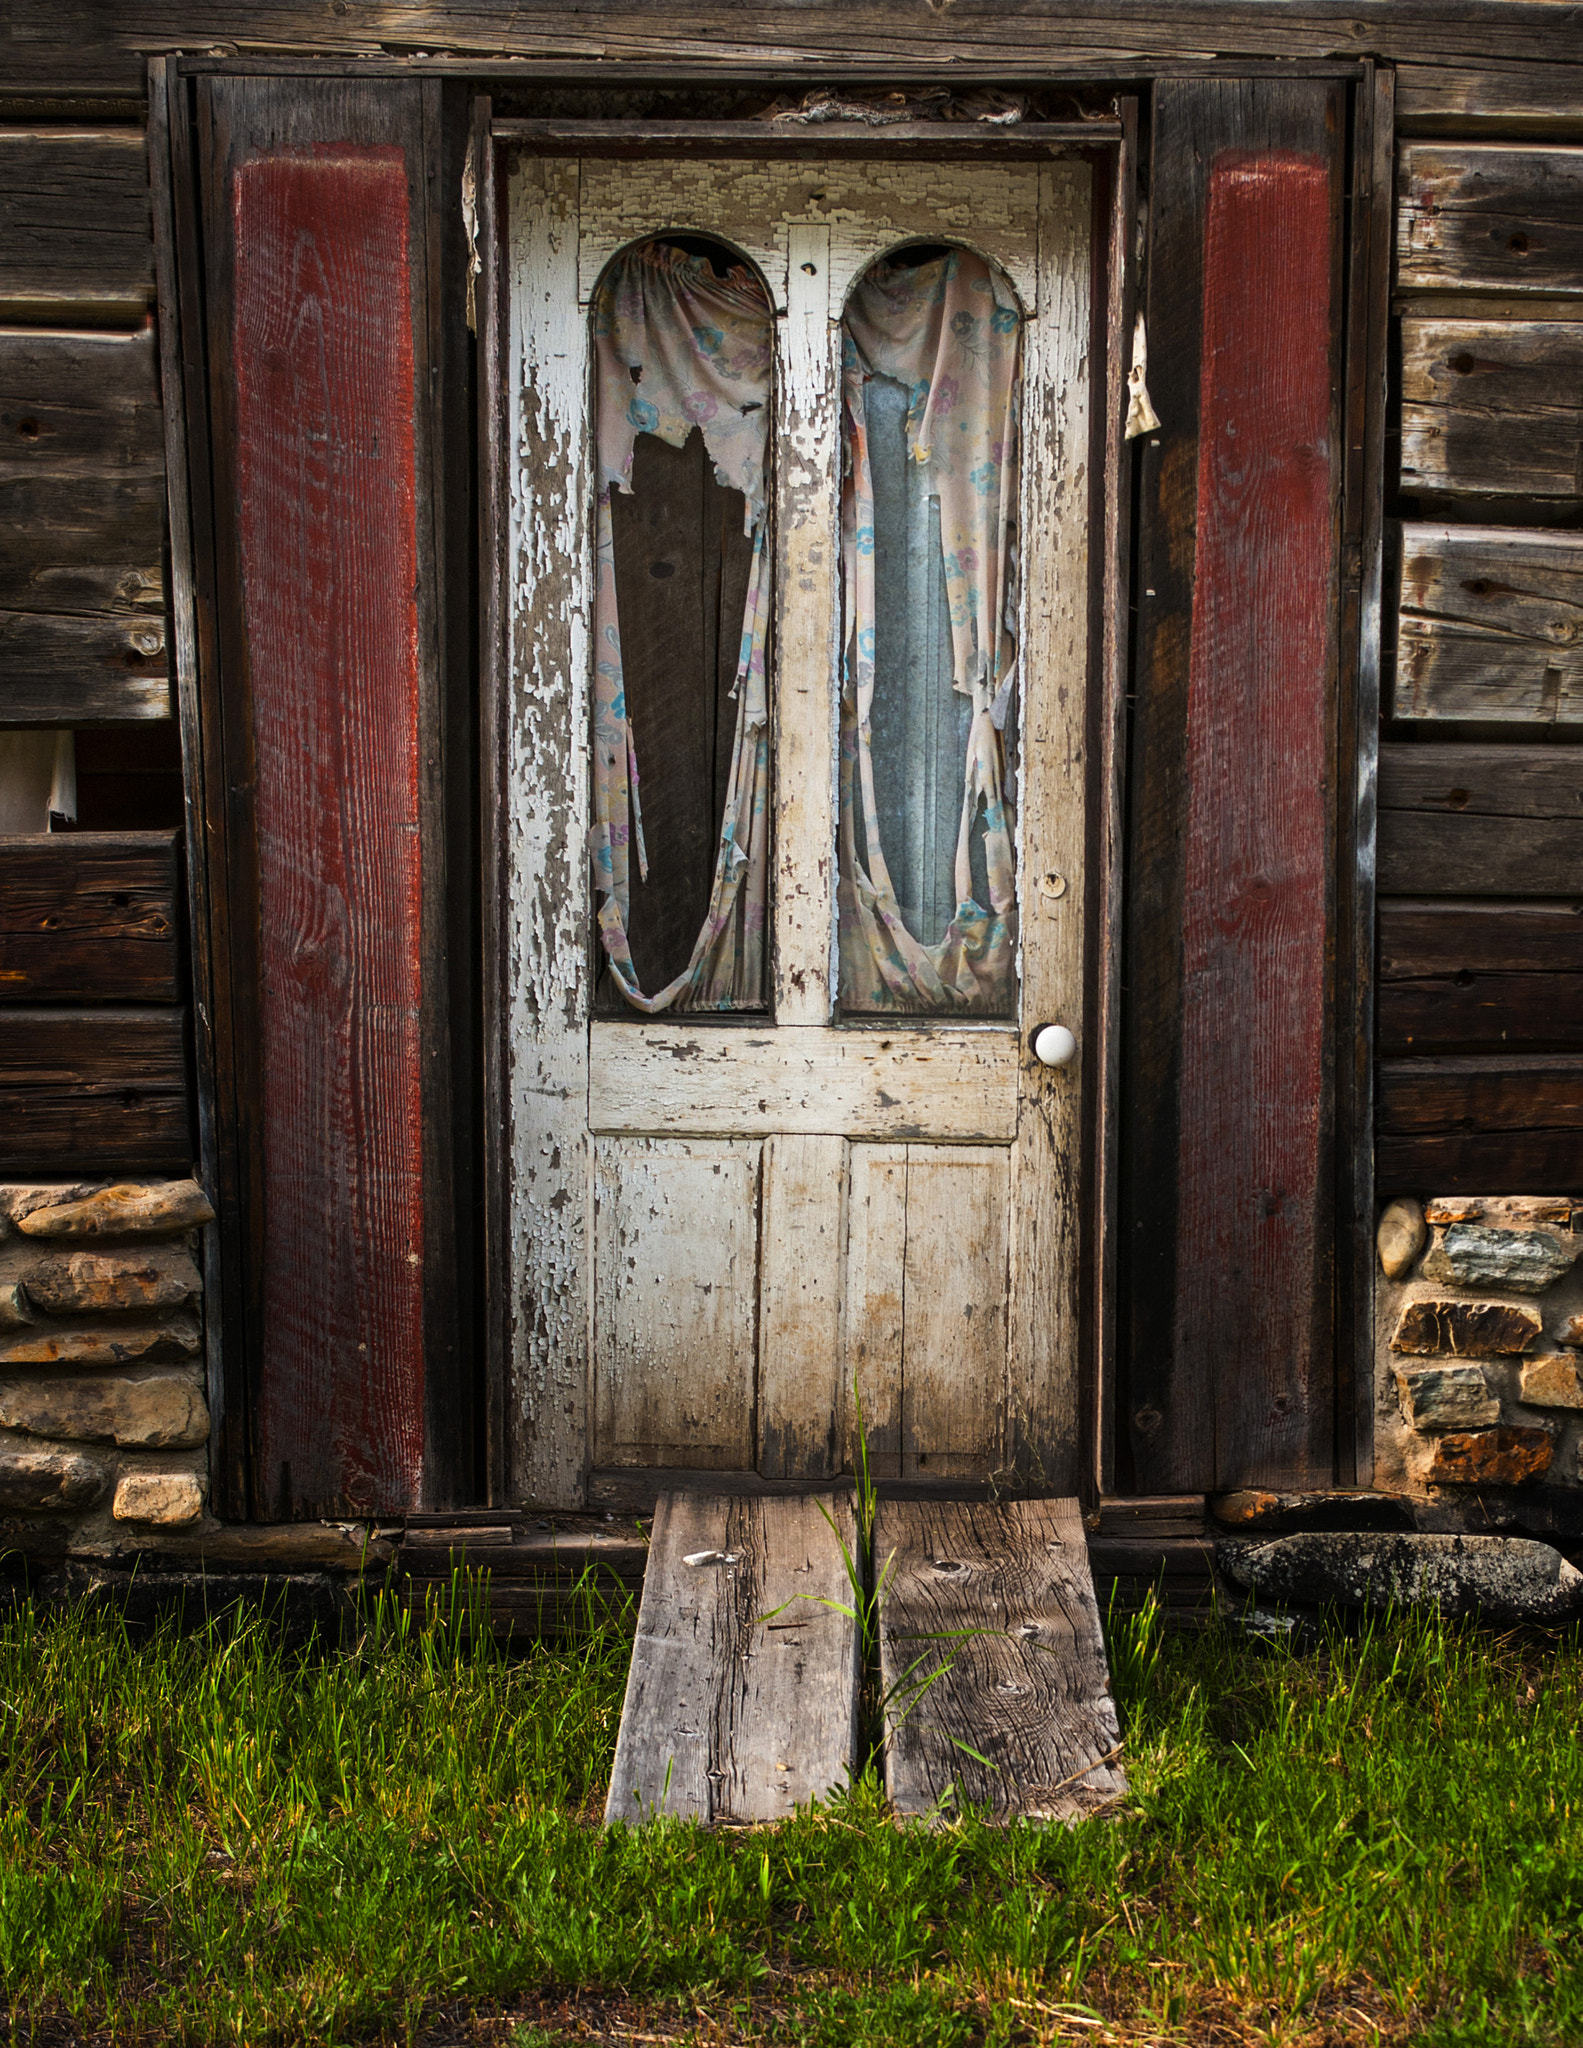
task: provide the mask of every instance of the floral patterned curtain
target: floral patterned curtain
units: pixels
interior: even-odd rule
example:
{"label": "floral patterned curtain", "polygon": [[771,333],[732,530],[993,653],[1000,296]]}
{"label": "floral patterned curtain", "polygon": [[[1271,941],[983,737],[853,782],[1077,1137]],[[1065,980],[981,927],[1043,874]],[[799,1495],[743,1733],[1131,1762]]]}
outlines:
{"label": "floral patterned curtain", "polygon": [[[842,527],[844,618],[841,736],[840,959],[842,1001],[852,1009],[997,1013],[1012,1005],[1015,938],[1013,839],[1003,733],[1015,686],[1014,581],[1021,317],[1006,281],[981,256],[955,250],[917,266],[877,261],[856,285],[843,320],[843,438]],[[880,842],[871,735],[876,649],[875,524],[865,386],[875,376],[896,380],[908,393],[906,444],[939,508],[955,689],[971,700],[960,827],[955,858],[956,913],[939,942],[926,944],[904,923]],[[976,901],[972,873],[973,833],[981,818],[989,904]]]}
{"label": "floral patterned curtain", "polygon": [[[769,595],[765,540],[765,499],[773,314],[762,287],[745,266],[718,278],[708,260],[659,241],[630,248],[609,267],[593,306],[598,482],[596,545],[593,820],[590,843],[601,942],[626,1001],[647,1014],[677,1008],[732,1008],[761,1000],[768,865],[768,724],[765,661]],[[646,880],[637,760],[626,705],[615,575],[610,492],[630,492],[636,438],[648,432],[679,448],[699,429],[721,485],[742,491],[752,554],[736,679],[737,725],[710,904],[688,964],[663,990],[647,995],[638,986],[628,941],[632,850]]]}

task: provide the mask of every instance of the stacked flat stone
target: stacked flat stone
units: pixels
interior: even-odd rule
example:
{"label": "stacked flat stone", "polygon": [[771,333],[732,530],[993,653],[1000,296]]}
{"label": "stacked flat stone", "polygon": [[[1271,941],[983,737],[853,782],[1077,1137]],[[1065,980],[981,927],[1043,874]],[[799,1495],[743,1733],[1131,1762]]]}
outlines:
{"label": "stacked flat stone", "polygon": [[1536,1480],[1576,1485],[1583,1480],[1583,1207],[1569,1197],[1503,1197],[1394,1200],[1380,1216],[1377,1241],[1384,1282],[1378,1291],[1379,1326],[1376,1419],[1377,1483],[1415,1488],[1517,1486]]}
{"label": "stacked flat stone", "polygon": [[75,1539],[104,1523],[150,1527],[188,1527],[203,1516],[209,1422],[201,1368],[201,1291],[196,1232],[214,1213],[195,1180],[161,1182],[0,1185],[0,1511],[24,1542],[42,1521],[67,1522]]}

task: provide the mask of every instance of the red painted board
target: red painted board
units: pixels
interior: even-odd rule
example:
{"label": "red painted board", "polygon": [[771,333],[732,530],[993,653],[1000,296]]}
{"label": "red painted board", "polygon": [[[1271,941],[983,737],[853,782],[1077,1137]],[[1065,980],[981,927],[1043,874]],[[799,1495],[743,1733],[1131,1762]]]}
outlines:
{"label": "red painted board", "polygon": [[396,1511],[418,1505],[424,1448],[418,626],[413,349],[407,176],[401,147],[344,144],[263,152],[236,168],[232,190],[237,491],[255,753],[260,912],[263,1208],[262,1348],[255,1437],[265,1512]]}
{"label": "red painted board", "polygon": [[1332,847],[1327,772],[1337,562],[1333,509],[1337,455],[1332,439],[1332,222],[1329,165],[1316,155],[1224,151],[1211,165],[1205,235],[1200,431],[1188,712],[1180,1152],[1175,1337],[1177,1374],[1215,1394],[1215,1486],[1328,1481],[1333,1397],[1329,1390],[1326,1130],[1327,883]]}

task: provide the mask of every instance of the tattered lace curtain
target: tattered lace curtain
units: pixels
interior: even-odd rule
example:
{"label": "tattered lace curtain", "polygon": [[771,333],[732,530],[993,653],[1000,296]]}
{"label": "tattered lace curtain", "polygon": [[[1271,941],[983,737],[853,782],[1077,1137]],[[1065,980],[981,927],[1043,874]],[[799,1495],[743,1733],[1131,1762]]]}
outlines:
{"label": "tattered lace curtain", "polygon": [[[1007,283],[982,257],[956,250],[920,265],[879,261],[858,281],[843,320],[843,667],[841,721],[840,965],[842,1002],[849,1010],[1003,1014],[1012,1005],[1015,945],[1013,846],[1004,733],[1015,685],[1015,529],[1019,468],[1017,443],[1021,318]],[[870,391],[874,379],[891,380],[906,392],[905,443],[928,497],[937,500],[954,689],[970,702],[954,873],[955,912],[938,941],[907,929],[881,844],[873,734],[879,611],[876,601],[875,489],[871,461]],[[987,905],[975,896],[974,864],[982,866]]]}
{"label": "tattered lace curtain", "polygon": [[[707,259],[652,241],[626,251],[608,270],[593,302],[598,468],[592,858],[601,942],[625,999],[640,1010],[734,1008],[761,1000],[768,868],[768,746],[765,659],[769,591],[765,542],[765,496],[773,317],[761,285],[744,266],[718,278]],[[663,989],[648,995],[639,988],[628,941],[633,851],[641,878],[647,875],[636,756],[627,708],[621,651],[610,492],[630,492],[636,438],[648,432],[679,449],[698,428],[721,485],[741,491],[752,552],[734,695],[739,709],[709,908],[686,968]]]}

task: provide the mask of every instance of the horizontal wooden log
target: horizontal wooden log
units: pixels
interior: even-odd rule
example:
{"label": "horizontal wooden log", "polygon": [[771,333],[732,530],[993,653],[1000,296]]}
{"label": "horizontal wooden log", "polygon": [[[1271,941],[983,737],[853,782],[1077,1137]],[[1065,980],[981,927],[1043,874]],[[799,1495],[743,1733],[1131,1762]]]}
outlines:
{"label": "horizontal wooden log", "polygon": [[1571,296],[1583,295],[1583,148],[1507,143],[1465,144],[1429,142],[1405,145],[1398,160],[1397,286],[1403,290],[1468,289]]}
{"label": "horizontal wooden log", "polygon": [[1380,748],[1377,872],[1381,894],[1557,897],[1583,892],[1583,748],[1452,745],[1416,746],[1393,742]]}
{"label": "horizontal wooden log", "polygon": [[[1522,1132],[1566,1129],[1583,1134],[1583,1057],[1517,1056],[1499,1059],[1462,1058],[1389,1060],[1380,1062],[1376,1100],[1377,1130],[1381,1135]],[[1573,1178],[1583,1178],[1583,1160],[1581,1156]]]}
{"label": "horizontal wooden log", "polygon": [[0,131],[0,318],[135,319],[154,301],[154,274],[146,139],[139,129]]}
{"label": "horizontal wooden log", "polygon": [[745,119],[721,122],[504,118],[492,124],[496,139],[539,154],[611,157],[651,156],[661,153],[707,153],[721,157],[763,159],[816,153],[824,157],[911,158],[928,161],[992,158],[1041,160],[1121,136],[1121,123],[1102,119],[1062,122],[1027,121],[1004,125],[985,122],[899,122],[876,126]]}
{"label": "horizontal wooden log", "polygon": [[1400,613],[1393,713],[1396,719],[1518,721],[1536,724],[1583,722],[1583,535],[1410,523],[1400,528]]}
{"label": "horizontal wooden log", "polygon": [[1583,1051],[1583,906],[1469,902],[1407,903],[1384,901],[1379,908],[1379,968],[1376,999],[1376,1043],[1381,1054],[1498,1051],[1505,1053]]}
{"label": "horizontal wooden log", "polygon": [[0,611],[0,726],[70,726],[170,718],[172,699],[162,619]]}
{"label": "horizontal wooden log", "polygon": [[95,1001],[172,1003],[178,1000],[177,852],[174,832],[140,834],[78,833],[0,838],[0,1002]]}
{"label": "horizontal wooden log", "polygon": [[1583,128],[1579,118],[1579,83],[1575,72],[1553,62],[1518,65],[1475,64],[1449,56],[1442,62],[1407,61],[1397,69],[1395,121],[1398,134],[1434,133],[1444,135],[1577,136]]}
{"label": "horizontal wooden log", "polygon": [[124,611],[161,614],[163,606],[162,554],[165,510],[164,480],[161,471],[75,472],[68,464],[52,470],[0,464],[0,607],[55,612]]}
{"label": "horizontal wooden log", "polygon": [[79,467],[98,472],[132,470],[163,474],[163,433],[153,328],[144,327],[132,332],[64,332],[15,329],[0,331],[0,468],[53,471]]}
{"label": "horizontal wooden log", "polygon": [[815,0],[793,7],[603,0],[571,10],[550,0],[506,9],[471,0],[419,6],[368,0],[337,17],[317,0],[279,0],[265,12],[240,0],[149,0],[134,8],[107,9],[91,0],[9,0],[18,25],[7,51],[13,88],[140,90],[150,51],[225,47],[229,58],[327,54],[370,58],[390,65],[416,55],[464,74],[489,70],[492,59],[539,58],[535,70],[584,68],[609,78],[620,60],[699,73],[757,64],[779,85],[789,72],[876,73],[889,84],[899,69],[967,73],[979,65],[1002,77],[1034,69],[1063,76],[1087,67],[1108,78],[1137,70],[1140,56],[1202,64],[1218,55],[1282,58],[1380,55],[1388,59],[1454,55],[1522,61],[1542,51],[1554,62],[1583,49],[1567,10],[1523,0],[1446,0],[1407,9],[1397,0],[1314,0],[1297,6],[1274,0],[1179,0],[1167,9],[1147,0],[1054,10],[1033,0],[960,0],[948,10],[898,10],[893,0]]}
{"label": "horizontal wooden log", "polygon": [[90,1009],[0,1009],[0,1172],[63,1174],[171,1169],[191,1164],[185,1010]]}
{"label": "horizontal wooden log", "polygon": [[1564,321],[1503,321],[1411,316],[1401,320],[1402,369],[1401,488],[1472,497],[1576,498],[1583,482],[1583,323]]}
{"label": "horizontal wooden log", "polygon": [[1583,1138],[1576,1129],[1487,1133],[1425,1133],[1380,1135],[1375,1147],[1375,1181],[1378,1194],[1517,1194],[1552,1188],[1570,1191],[1583,1179]]}

